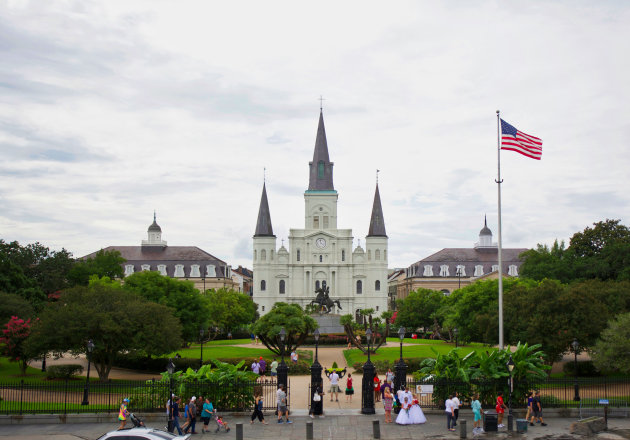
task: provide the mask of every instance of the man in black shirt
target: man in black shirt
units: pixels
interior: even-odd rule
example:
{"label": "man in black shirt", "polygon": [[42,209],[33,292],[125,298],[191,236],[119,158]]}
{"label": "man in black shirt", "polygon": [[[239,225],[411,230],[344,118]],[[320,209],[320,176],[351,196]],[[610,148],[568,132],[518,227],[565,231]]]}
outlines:
{"label": "man in black shirt", "polygon": [[530,426],[534,426],[534,420],[536,417],[538,423],[542,426],[547,426],[543,419],[542,414],[542,407],[540,395],[540,391],[536,390],[532,403],[533,410],[533,414],[530,421]]}

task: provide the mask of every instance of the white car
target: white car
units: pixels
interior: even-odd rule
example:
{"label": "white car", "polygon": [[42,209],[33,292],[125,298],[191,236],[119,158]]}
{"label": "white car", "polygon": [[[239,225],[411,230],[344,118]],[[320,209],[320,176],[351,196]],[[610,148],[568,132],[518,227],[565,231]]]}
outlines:
{"label": "white car", "polygon": [[192,434],[188,434],[180,436],[161,430],[144,427],[135,427],[133,428],[113,431],[109,432],[98,438],[98,440],[188,440]]}

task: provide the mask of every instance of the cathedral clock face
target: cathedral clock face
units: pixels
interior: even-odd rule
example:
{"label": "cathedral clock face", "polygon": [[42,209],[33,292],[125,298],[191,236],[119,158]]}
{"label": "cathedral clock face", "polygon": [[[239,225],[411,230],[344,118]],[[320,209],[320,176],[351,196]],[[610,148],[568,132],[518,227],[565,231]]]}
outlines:
{"label": "cathedral clock face", "polygon": [[323,238],[318,238],[315,243],[318,248],[325,248],[326,246],[326,240]]}

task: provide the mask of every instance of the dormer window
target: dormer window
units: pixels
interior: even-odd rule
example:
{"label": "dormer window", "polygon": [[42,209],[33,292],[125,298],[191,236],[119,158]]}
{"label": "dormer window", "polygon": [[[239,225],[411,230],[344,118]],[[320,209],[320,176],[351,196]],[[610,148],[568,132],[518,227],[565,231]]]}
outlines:
{"label": "dormer window", "polygon": [[432,265],[425,265],[424,268],[423,276],[430,277],[434,276],[433,275]]}
{"label": "dormer window", "polygon": [[463,265],[457,265],[456,270],[456,276],[461,277],[465,277],[466,275],[465,270],[465,266]]}
{"label": "dormer window", "polygon": [[441,265],[440,268],[440,276],[445,277],[449,276],[449,266],[447,265]]}
{"label": "dormer window", "polygon": [[184,277],[184,265],[178,264],[174,266],[176,267],[175,268],[174,277]]}
{"label": "dormer window", "polygon": [[160,275],[165,276],[167,276],[166,266],[167,265],[161,264],[157,266],[158,272],[159,270]]}
{"label": "dormer window", "polygon": [[142,265],[141,266],[141,270],[144,271],[150,271],[150,265],[148,264],[144,264]]}
{"label": "dormer window", "polygon": [[196,265],[191,265],[190,272],[190,277],[194,278],[198,278],[201,276],[200,273],[200,266],[195,264]]}
{"label": "dormer window", "polygon": [[497,265],[492,265],[492,272],[498,271],[499,270],[499,266]]}
{"label": "dormer window", "polygon": [[134,266],[130,264],[126,265],[125,266],[125,276],[126,276],[130,275],[134,273]]}
{"label": "dormer window", "polygon": [[483,265],[476,265],[475,267],[474,276],[476,277],[481,276],[484,274],[483,269]]}
{"label": "dormer window", "polygon": [[324,161],[321,161],[321,159],[318,163],[318,179],[322,179],[324,178],[325,166]]}
{"label": "dormer window", "polygon": [[518,277],[518,269],[516,265],[510,265],[508,269],[508,275],[516,277],[517,275]]}

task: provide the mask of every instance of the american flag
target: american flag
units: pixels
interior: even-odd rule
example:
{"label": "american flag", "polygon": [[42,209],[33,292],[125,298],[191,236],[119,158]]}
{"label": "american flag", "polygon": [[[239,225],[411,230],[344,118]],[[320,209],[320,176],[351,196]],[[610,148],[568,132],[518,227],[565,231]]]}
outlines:
{"label": "american flag", "polygon": [[536,160],[540,160],[542,155],[542,140],[518,130],[508,123],[501,119],[501,150],[511,150]]}

